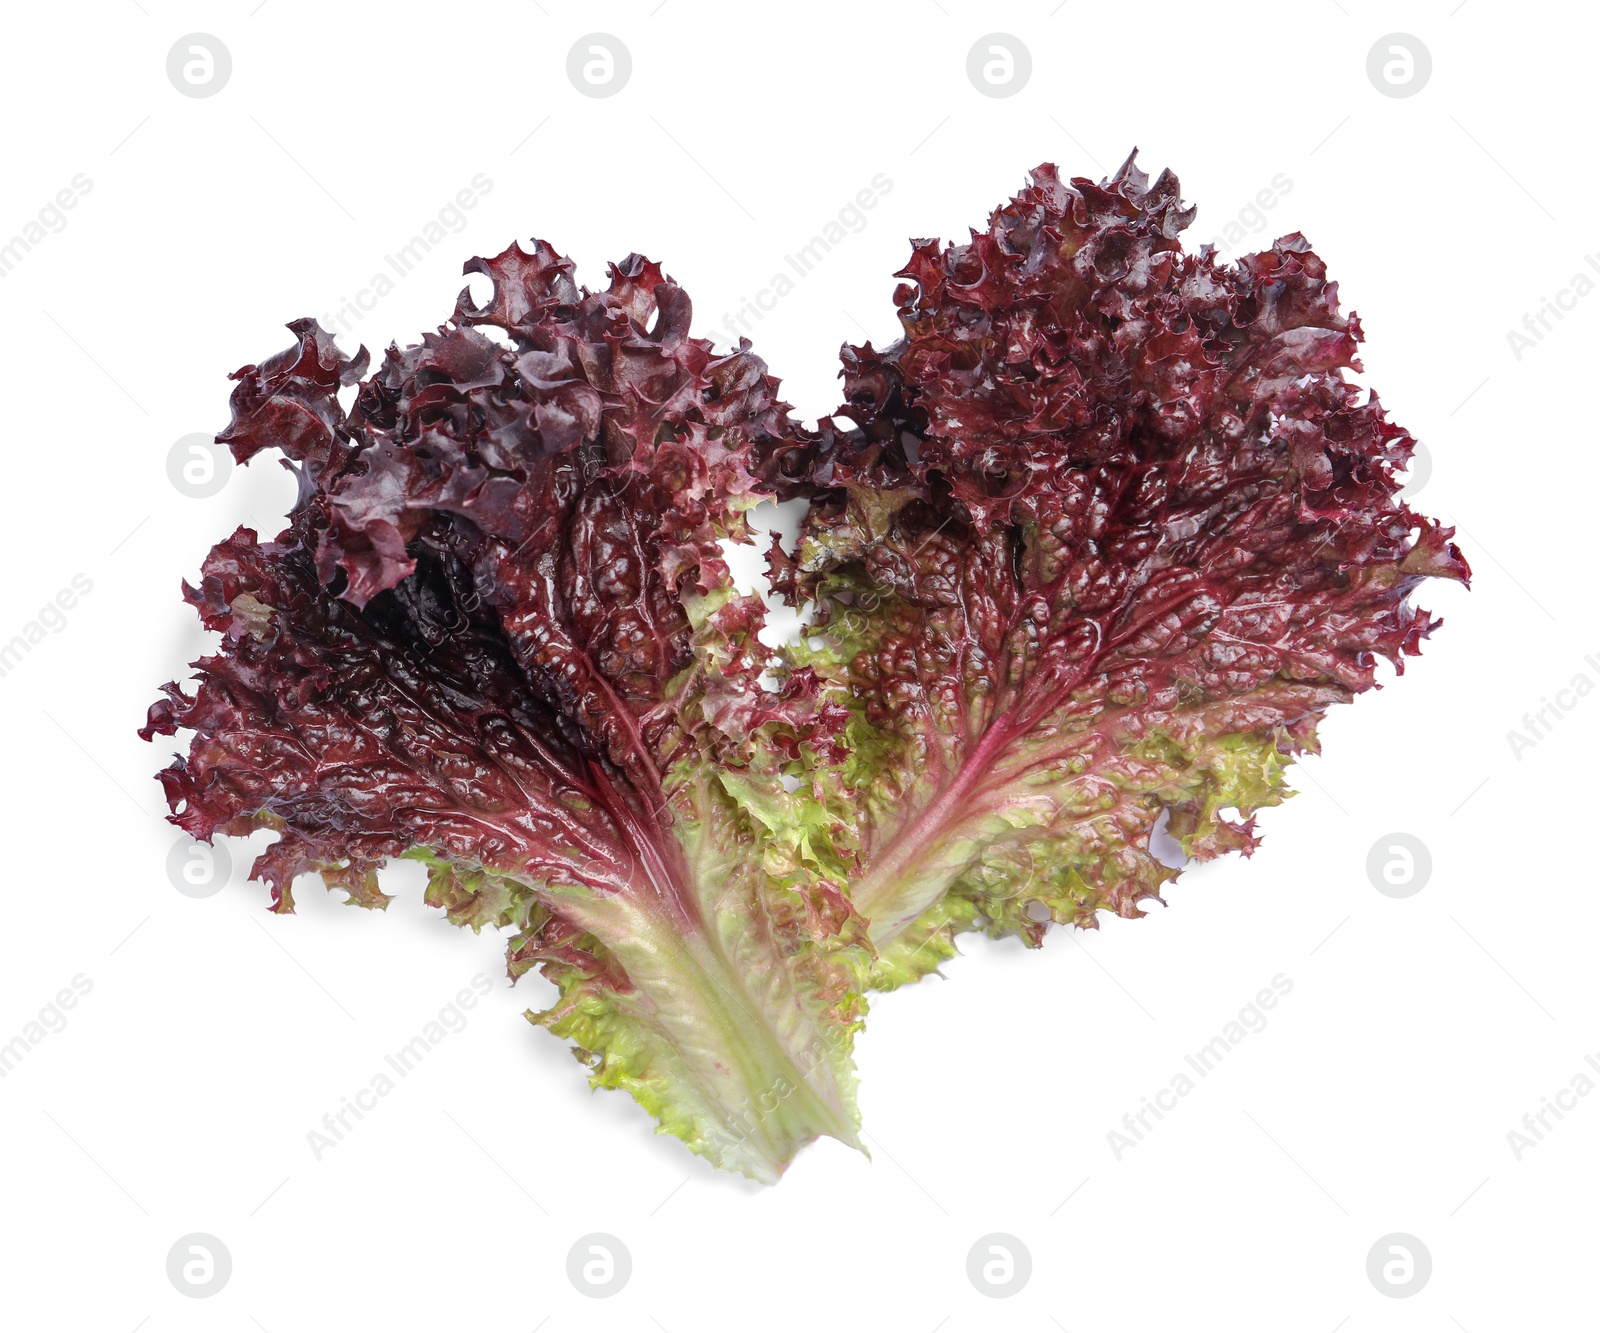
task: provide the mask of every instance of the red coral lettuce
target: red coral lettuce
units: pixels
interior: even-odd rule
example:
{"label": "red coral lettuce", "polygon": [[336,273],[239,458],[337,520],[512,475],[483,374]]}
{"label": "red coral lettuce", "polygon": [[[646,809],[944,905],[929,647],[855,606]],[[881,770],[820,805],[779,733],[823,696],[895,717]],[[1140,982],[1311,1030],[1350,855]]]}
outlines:
{"label": "red coral lettuce", "polygon": [[363,906],[384,906],[376,869],[403,854],[430,865],[428,900],[462,924],[512,927],[512,973],[538,966],[562,991],[558,1004],[535,1020],[575,1042],[596,1084],[626,1087],[672,1132],[721,1165],[773,1180],[800,1145],[822,1132],[856,1142],[849,1049],[858,1018],[862,948],[807,795],[783,780],[836,730],[804,675],[778,693],[763,687],[762,602],[735,593],[719,542],[745,536],[744,511],[764,497],[746,466],[753,446],[788,428],[774,380],[746,349],[721,357],[689,333],[689,299],[653,263],[631,255],[597,294],[576,287],[570,263],[542,244],[469,265],[493,279],[494,298],[479,310],[464,291],[453,322],[409,349],[391,348],[345,414],[336,395],[364,370],[311,321],[295,323],[296,347],[238,373],[227,440],[240,462],[277,448],[300,481],[289,529],[267,544],[243,528],[212,551],[187,598],[224,641],[200,667],[194,696],[171,684],[142,734],[194,732],[190,751],[160,775],[179,824],[198,839],[271,827],[281,837],[256,863],[279,911],[292,911],[291,883],[310,870]]}
{"label": "red coral lettuce", "polygon": [[904,336],[889,349],[845,348],[846,416],[858,428],[764,445],[765,467],[786,492],[812,498],[796,556],[773,555],[774,585],[818,604],[813,640],[790,653],[854,712],[852,791],[839,810],[857,826],[852,902],[870,921],[882,985],[914,978],[950,954],[951,933],[980,924],[1036,942],[1051,919],[1092,926],[1100,909],[1131,917],[1175,875],[1149,849],[1160,819],[1192,858],[1254,848],[1254,811],[1285,796],[1285,762],[1313,745],[1320,716],[1373,685],[1377,657],[1402,666],[1435,624],[1407,598],[1424,577],[1468,578],[1450,530],[1412,512],[1398,494],[1413,438],[1347,377],[1362,333],[1308,242],[1296,233],[1231,266],[1182,250],[1178,235],[1192,217],[1170,172],[1151,182],[1130,160],[1107,182],[1061,181],[1048,165],[964,245],[917,242],[895,295]]}

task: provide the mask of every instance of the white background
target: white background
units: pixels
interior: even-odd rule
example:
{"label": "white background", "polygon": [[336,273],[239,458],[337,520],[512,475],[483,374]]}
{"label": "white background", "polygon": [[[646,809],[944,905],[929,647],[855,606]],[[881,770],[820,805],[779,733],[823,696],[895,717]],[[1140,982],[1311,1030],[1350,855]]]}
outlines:
{"label": "white background", "polygon": [[[93,189],[0,283],[7,415],[1,641],[82,573],[94,588],[0,684],[8,861],[0,942],[0,1044],[81,973],[93,990],[0,1081],[0,1324],[25,1330],[664,1329],[669,1333],[821,1326],[965,1330],[1554,1328],[1591,1320],[1600,1095],[1583,1099],[1518,1161],[1506,1136],[1600,1052],[1594,872],[1568,834],[1591,820],[1595,694],[1518,759],[1506,733],[1600,654],[1593,616],[1595,295],[1518,360],[1506,335],[1600,250],[1600,192],[1578,140],[1592,127],[1596,22],[1580,10],[1474,1],[1115,5],[912,0],[792,6],[647,0],[378,4],[105,2],[11,7],[6,19],[0,238],[22,227],[78,172]],[[910,236],[963,236],[1044,160],[1097,179],[1137,144],[1147,170],[1171,166],[1200,210],[1191,243],[1218,236],[1280,172],[1293,183],[1250,242],[1307,233],[1365,323],[1367,378],[1432,453],[1417,507],[1459,525],[1475,588],[1429,587],[1420,600],[1447,621],[1403,679],[1330,716],[1293,801],[1264,815],[1261,851],[1186,875],[1147,920],[1052,936],[1042,952],[973,939],[946,976],[877,1001],[858,1050],[870,1159],[824,1141],[767,1191],[709,1170],[618,1093],[592,1094],[563,1046],[519,1017],[550,990],[536,977],[505,987],[499,940],[456,930],[422,905],[415,876],[386,914],[363,913],[304,883],[297,917],[273,918],[236,842],[232,884],[203,900],[173,890],[155,771],[172,752],[133,736],[156,689],[205,647],[177,584],[238,521],[277,532],[289,478],[265,457],[208,500],[185,497],[165,473],[172,442],[226,422],[227,373],[286,345],[285,320],[332,312],[480,171],[492,192],[347,338],[378,350],[449,317],[465,259],[538,234],[573,256],[591,286],[630,249],[661,260],[690,293],[707,336],[879,172],[893,190],[760,325],[754,340],[807,420],[835,407],[838,343],[895,334],[890,294]],[[337,1147],[315,1160],[306,1136],[481,971],[495,993]],[[1256,1033],[1119,1162],[1106,1137],[1280,972],[1294,988]],[[580,97],[564,74],[568,48],[597,28],[627,43],[632,81],[610,99]],[[634,1258],[627,1289],[596,1302],[567,1282],[566,1253],[588,1231],[621,1237]],[[234,72],[215,97],[180,97],[164,73],[168,48],[197,29],[228,45]],[[964,72],[969,47],[995,29],[1028,45],[1033,77],[1015,97],[980,97]],[[994,1301],[968,1283],[967,1250],[989,1231],[1020,1237],[1034,1258],[1026,1289]],[[1396,29],[1427,44],[1434,73],[1415,97],[1382,97],[1365,74],[1368,48]],[[213,1298],[190,1300],[167,1281],[168,1248],[196,1230],[226,1242],[234,1274]],[[1368,1249],[1396,1230],[1421,1238],[1434,1260],[1424,1291],[1392,1300],[1367,1280]],[[1382,897],[1367,878],[1368,849],[1396,830],[1427,844],[1433,875],[1415,897]]]}

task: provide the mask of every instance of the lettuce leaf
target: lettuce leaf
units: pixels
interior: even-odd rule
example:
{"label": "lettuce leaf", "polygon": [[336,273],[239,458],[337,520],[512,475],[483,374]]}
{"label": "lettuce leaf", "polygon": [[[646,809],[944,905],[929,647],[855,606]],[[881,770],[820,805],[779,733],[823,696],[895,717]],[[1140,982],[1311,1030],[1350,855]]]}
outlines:
{"label": "lettuce leaf", "polygon": [[794,601],[816,603],[811,638],[787,656],[851,713],[848,787],[834,809],[853,829],[852,903],[869,921],[879,987],[916,980],[954,952],[953,936],[976,927],[1038,943],[1051,921],[1093,927],[1101,910],[1133,917],[1177,875],[1150,850],[1161,821],[1191,859],[1255,848],[1254,813],[1286,798],[1288,763],[1310,749],[1325,710],[1373,686],[1379,656],[1399,670],[1436,623],[1407,599],[1424,577],[1469,578],[1451,530],[1412,512],[1398,495],[1414,439],[1342,372],[1357,369],[1358,319],[1344,315],[1322,261],[1298,233],[1224,268],[1208,251],[1185,255],[1177,238],[1192,217],[1170,172],[1150,182],[1131,157],[1109,181],[1063,183],[1049,165],[963,245],[916,242],[895,297],[904,336],[890,348],[845,347],[846,428],[763,445],[763,468],[783,492],[812,500],[794,557],[774,547],[771,579]]}
{"label": "lettuce leaf", "polygon": [[467,265],[493,280],[493,298],[481,309],[463,292],[453,321],[412,348],[391,347],[345,413],[337,393],[361,380],[367,353],[346,359],[312,320],[291,324],[296,346],[238,374],[227,441],[239,461],[277,449],[300,483],[289,527],[272,542],[242,528],[212,550],[187,598],[222,644],[200,663],[193,695],[172,683],[141,734],[194,733],[190,749],[160,775],[177,824],[199,839],[269,827],[280,837],[255,864],[278,912],[293,911],[293,882],[309,871],[362,907],[386,906],[377,871],[389,857],[414,857],[429,867],[427,901],[462,926],[508,928],[511,975],[537,968],[560,990],[555,1006],[529,1018],[573,1044],[594,1085],[625,1088],[671,1133],[718,1165],[772,1182],[804,1143],[824,1134],[857,1144],[851,1044],[861,1016],[866,947],[837,875],[842,864],[806,774],[836,756],[839,724],[804,673],[774,692],[760,680],[772,654],[755,639],[765,612],[759,597],[737,595],[719,541],[746,537],[745,511],[766,496],[747,467],[753,447],[789,431],[776,383],[746,347],[722,357],[689,334],[689,298],[654,264],[634,255],[612,268],[607,291],[579,290],[569,262],[541,242]]}

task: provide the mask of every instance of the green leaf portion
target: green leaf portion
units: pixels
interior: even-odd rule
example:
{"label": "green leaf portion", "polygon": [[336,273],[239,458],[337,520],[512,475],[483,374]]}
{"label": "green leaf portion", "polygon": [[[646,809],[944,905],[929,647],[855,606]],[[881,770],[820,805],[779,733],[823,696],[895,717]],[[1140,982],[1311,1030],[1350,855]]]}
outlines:
{"label": "green leaf portion", "polygon": [[597,895],[578,887],[545,889],[558,915],[532,923],[510,945],[513,976],[537,964],[560,991],[558,1002],[529,1020],[574,1044],[594,1086],[627,1090],[670,1133],[715,1164],[771,1184],[803,1145],[824,1134],[860,1148],[851,1048],[862,1021],[868,956],[860,923],[839,891],[815,874],[813,842],[824,821],[809,798],[748,776],[733,782],[724,774],[718,788],[694,779],[692,815],[680,811],[676,829],[693,890],[695,922],[679,920],[671,903],[638,895]]}
{"label": "green leaf portion", "polygon": [[[971,734],[928,726],[891,732],[868,721],[870,704],[850,689],[852,663],[903,630],[907,612],[890,599],[873,603],[853,569],[823,583],[830,596],[846,592],[823,627],[786,653],[791,670],[809,669],[852,704],[848,759],[839,772],[833,838],[852,849],[860,868],[851,883],[852,902],[869,923],[875,954],[869,981],[873,989],[891,989],[922,978],[958,953],[955,936],[972,930],[1039,943],[1051,922],[1095,929],[1102,910],[1133,918],[1180,873],[1152,854],[1150,840],[1165,813],[1168,833],[1192,860],[1254,849],[1253,815],[1292,796],[1286,770],[1295,753],[1316,748],[1315,725],[1320,711],[1343,694],[1325,685],[1273,681],[1241,700],[1202,700],[1183,707],[1143,711],[1140,698],[1097,698],[1086,689],[1019,735],[1005,732],[1005,718],[973,717]],[[933,808],[939,817],[915,822],[906,812]]]}

